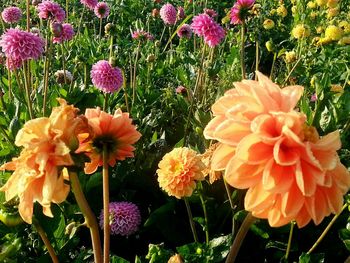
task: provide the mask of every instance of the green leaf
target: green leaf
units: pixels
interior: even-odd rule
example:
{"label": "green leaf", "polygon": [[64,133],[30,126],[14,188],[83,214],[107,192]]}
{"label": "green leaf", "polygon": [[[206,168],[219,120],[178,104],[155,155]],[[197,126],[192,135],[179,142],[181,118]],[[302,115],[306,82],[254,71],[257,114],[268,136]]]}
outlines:
{"label": "green leaf", "polygon": [[144,224],[145,227],[148,227],[154,224],[158,221],[160,220],[163,215],[167,214],[175,209],[175,204],[177,204],[173,201],[167,203],[159,208],[152,212]]}
{"label": "green leaf", "polygon": [[113,263],[130,263],[129,261],[117,256],[113,256],[110,258],[110,262]]}
{"label": "green leaf", "polygon": [[325,261],[324,256],[325,258],[325,253],[313,254],[302,253],[300,257],[299,258],[299,263],[324,263]]}

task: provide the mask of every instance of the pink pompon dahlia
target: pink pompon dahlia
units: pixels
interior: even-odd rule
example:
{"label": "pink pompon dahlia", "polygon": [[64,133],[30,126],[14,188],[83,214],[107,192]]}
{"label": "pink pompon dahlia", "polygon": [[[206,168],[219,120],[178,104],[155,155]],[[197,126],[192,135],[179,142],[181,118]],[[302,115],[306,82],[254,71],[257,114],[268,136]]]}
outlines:
{"label": "pink pompon dahlia", "polygon": [[110,10],[110,9],[107,3],[103,2],[98,2],[94,9],[95,16],[96,15],[99,19],[108,17]]}
{"label": "pink pompon dahlia", "polygon": [[172,4],[166,3],[168,4],[163,5],[161,9],[160,10],[160,14],[161,18],[166,25],[173,25],[176,23],[177,13],[176,9]]}
{"label": "pink pompon dahlia", "polygon": [[232,24],[241,24],[247,15],[250,8],[251,9],[252,8],[255,2],[255,0],[237,0],[237,1],[231,9],[230,14],[231,25]]}
{"label": "pink pompon dahlia", "polygon": [[109,62],[105,60],[101,60],[92,66],[91,75],[92,82],[96,87],[104,92],[108,93],[112,93],[118,91],[121,87],[123,83],[123,77],[121,69],[117,67],[112,67],[109,63]]}
{"label": "pink pompon dahlia", "polygon": [[186,16],[184,10],[184,8],[180,6],[180,7],[177,8],[177,19],[180,20],[184,19]]}
{"label": "pink pompon dahlia", "polygon": [[213,17],[217,17],[217,15],[218,15],[216,11],[212,9],[205,8],[204,11],[205,14],[210,15],[208,16],[215,18]]}
{"label": "pink pompon dahlia", "polygon": [[72,25],[68,23],[64,23],[66,24],[62,24],[62,32],[61,36],[57,37],[53,37],[53,43],[62,43],[62,42],[71,40],[74,36],[75,33]]}
{"label": "pink pompon dahlia", "polygon": [[[139,209],[136,205],[130,202],[111,202],[109,204],[110,222],[111,234],[114,235],[128,236],[137,232],[139,226],[141,222],[141,217]],[[104,222],[104,214],[102,209],[100,216],[100,226],[103,230]]]}
{"label": "pink pompon dahlia", "polygon": [[95,10],[94,9],[98,2],[98,0],[80,0],[81,3],[89,9],[91,10]]}
{"label": "pink pompon dahlia", "polygon": [[209,122],[204,131],[204,136],[208,139],[214,139],[218,141],[219,145],[213,154],[211,161],[211,170],[225,171],[224,177],[227,182],[235,188],[248,189],[245,198],[245,209],[252,212],[255,217],[268,219],[269,224],[274,227],[282,226],[294,220],[301,228],[313,220],[315,224],[319,224],[327,215],[340,213],[343,205],[343,195],[350,189],[350,175],[345,166],[341,164],[337,152],[341,146],[339,132],[336,131],[322,137],[319,136],[315,128],[307,125],[306,116],[294,109],[303,93],[303,86],[289,86],[282,88],[257,71],[258,81],[246,80],[234,83],[235,88],[227,91],[212,107],[214,118]]}
{"label": "pink pompon dahlia", "polygon": [[213,18],[206,14],[201,14],[199,15],[194,17],[192,21],[191,28],[196,35],[204,37],[204,42],[210,46],[211,47],[213,47],[219,44],[225,36],[225,32],[223,28],[216,22],[215,22]]}
{"label": "pink pompon dahlia", "polygon": [[21,68],[23,64],[23,61],[20,59],[15,59],[7,58],[6,61],[6,67],[11,71]]}
{"label": "pink pompon dahlia", "polygon": [[37,9],[39,18],[44,19],[49,19],[52,21],[58,22],[62,23],[65,19],[65,12],[63,8],[57,3],[49,0],[46,0],[37,5]]}
{"label": "pink pompon dahlia", "polygon": [[2,18],[5,23],[16,23],[20,20],[22,16],[22,12],[20,8],[16,7],[8,7],[4,9],[1,14]]}
{"label": "pink pompon dahlia", "polygon": [[133,39],[142,41],[143,40],[148,40],[152,41],[154,38],[154,36],[148,32],[143,30],[138,30],[134,31],[131,35]]}
{"label": "pink pompon dahlia", "polygon": [[190,39],[192,35],[192,30],[190,26],[191,25],[185,24],[183,24],[177,32],[178,37],[181,38],[185,38]]}
{"label": "pink pompon dahlia", "polygon": [[40,37],[30,32],[23,31],[19,29],[15,28],[9,28],[0,38],[0,46],[5,54],[8,59],[9,57],[12,61],[16,61],[23,60],[21,61],[32,59],[38,59],[44,51],[44,40]]}

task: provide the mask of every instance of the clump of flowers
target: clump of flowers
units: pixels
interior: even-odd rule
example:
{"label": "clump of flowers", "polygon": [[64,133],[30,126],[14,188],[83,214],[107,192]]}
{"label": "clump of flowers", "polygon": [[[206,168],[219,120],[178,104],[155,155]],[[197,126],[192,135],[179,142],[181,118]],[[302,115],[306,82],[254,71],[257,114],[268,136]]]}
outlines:
{"label": "clump of flowers", "polygon": [[211,47],[213,47],[219,44],[225,36],[225,32],[223,28],[216,22],[215,23],[214,19],[206,14],[201,14],[199,15],[194,17],[192,21],[191,28],[196,35],[204,37],[204,42]]}
{"label": "clump of flowers", "polygon": [[73,80],[73,75],[67,70],[57,70],[54,75],[58,84],[70,84]]}
{"label": "clump of flowers", "polygon": [[176,9],[172,4],[166,3],[168,4],[163,5],[161,9],[160,10],[160,14],[161,18],[166,25],[173,25],[176,23],[177,13]]}
{"label": "clump of flowers", "polygon": [[181,38],[185,38],[190,39],[192,35],[192,30],[190,26],[191,25],[185,24],[183,24],[177,32],[178,37]]}
{"label": "clump of flowers", "polygon": [[107,161],[109,165],[113,167],[116,163],[117,160],[124,160],[128,157],[134,157],[133,151],[136,149],[132,145],[138,141],[141,135],[132,124],[132,120],[129,116],[129,113],[124,113],[119,109],[115,110],[114,116],[98,109],[86,109],[85,116],[88,120],[88,122],[92,129],[94,136],[89,140],[81,143],[77,152],[83,152],[90,158],[91,162],[85,164],[85,173],[90,174],[95,172],[99,166],[103,166],[103,158],[102,154],[103,150],[103,144],[107,144]]}
{"label": "clump of flowers", "polygon": [[68,23],[64,23],[66,24],[62,24],[62,34],[58,37],[53,37],[53,43],[62,43],[62,42],[71,40],[74,37],[75,33],[72,25]]}
{"label": "clump of flowers", "polygon": [[255,217],[268,219],[270,225],[276,227],[284,225],[295,219],[299,227],[303,227],[312,220],[318,225],[329,213],[340,213],[343,203],[343,195],[349,190],[350,184],[349,171],[340,163],[337,151],[341,146],[338,130],[321,138],[314,127],[307,126],[305,115],[293,109],[303,93],[303,88],[299,86],[289,86],[282,89],[262,74],[258,73],[259,81],[247,80],[234,84],[235,88],[228,91],[212,106],[214,116],[205,129],[204,134],[207,139],[216,139],[220,144],[213,154],[211,166],[214,170],[225,171],[225,178],[228,183],[237,188],[248,189],[245,199],[245,209],[252,212]]}
{"label": "clump of flowers", "polygon": [[95,10],[94,9],[98,2],[98,0],[80,0],[81,3],[89,9],[91,10]]}
{"label": "clump of flowers", "polygon": [[132,38],[136,40],[143,41],[147,40],[152,41],[154,38],[154,36],[150,33],[146,31],[142,30],[137,30],[133,32],[132,31],[131,37],[132,35]]}
{"label": "clump of flowers", "polygon": [[237,0],[237,1],[231,9],[230,12],[230,18],[231,24],[241,24],[244,19],[245,21],[245,19],[249,13],[249,11],[253,6],[255,2],[255,0]]}
{"label": "clump of flowers", "polygon": [[22,17],[22,12],[20,8],[11,6],[6,8],[2,11],[1,16],[4,22],[7,23],[17,23]]}
{"label": "clump of flowers", "polygon": [[[114,235],[129,236],[135,233],[138,229],[141,222],[141,217],[139,209],[136,205],[130,202],[110,202],[109,205],[109,209],[111,234]],[[104,214],[102,209],[100,216],[100,226],[103,230],[104,224]]]}
{"label": "clump of flowers", "polygon": [[123,76],[120,68],[116,67],[112,67],[109,62],[105,60],[101,60],[92,66],[91,74],[91,78],[93,85],[104,92],[109,93],[110,93],[118,91],[121,87],[123,83]]}
{"label": "clump of flowers", "polygon": [[37,5],[37,9],[39,18],[46,20],[49,19],[52,21],[60,22],[61,23],[64,21],[65,17],[65,12],[61,6],[57,3],[49,0],[46,0]]}
{"label": "clump of flowers", "polygon": [[173,149],[169,154],[168,152],[158,164],[159,169],[157,171],[159,184],[162,189],[167,192],[168,195],[173,196],[179,199],[183,197],[187,197],[192,195],[193,191],[196,187],[196,182],[199,181],[204,180],[203,170],[205,167],[197,153],[189,148],[184,147],[182,148],[177,148]]}
{"label": "clump of flowers", "polygon": [[295,61],[297,57],[296,54],[296,52],[294,51],[289,51],[285,52],[285,59],[287,63],[291,63]]}
{"label": "clump of flowers", "polygon": [[310,30],[308,26],[303,24],[297,24],[292,30],[292,36],[297,39],[301,39],[310,36]]}
{"label": "clump of flowers", "polygon": [[103,2],[99,2],[99,4],[98,2],[94,9],[94,12],[97,17],[101,19],[104,18],[108,17],[110,10],[110,9],[107,3]]}

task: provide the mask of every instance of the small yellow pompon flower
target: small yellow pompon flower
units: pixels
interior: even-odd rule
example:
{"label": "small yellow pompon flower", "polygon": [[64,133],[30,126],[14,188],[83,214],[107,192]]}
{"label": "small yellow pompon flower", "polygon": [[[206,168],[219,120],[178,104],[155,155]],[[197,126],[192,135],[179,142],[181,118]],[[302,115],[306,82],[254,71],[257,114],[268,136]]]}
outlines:
{"label": "small yellow pompon flower", "polygon": [[337,6],[336,8],[332,8],[328,9],[327,14],[327,18],[330,19],[338,15],[340,10],[339,9]]}
{"label": "small yellow pompon flower", "polygon": [[315,19],[317,16],[317,12],[311,12],[310,14],[310,18],[313,19]]}
{"label": "small yellow pompon flower", "polygon": [[297,6],[292,6],[291,10],[293,15],[295,15],[297,12]]}
{"label": "small yellow pompon flower", "polygon": [[350,36],[346,36],[346,37],[341,38],[338,42],[339,45],[349,45],[350,43]]}
{"label": "small yellow pompon flower", "polygon": [[327,5],[329,8],[333,8],[337,6],[339,2],[339,0],[328,0]]}
{"label": "small yellow pompon flower", "polygon": [[263,23],[263,27],[267,30],[268,30],[272,29],[275,25],[274,21],[271,19],[265,19],[265,21]]}
{"label": "small yellow pompon flower", "polygon": [[327,0],[316,0],[317,5],[320,6],[325,6],[327,4]]}
{"label": "small yellow pompon flower", "polygon": [[343,30],[345,34],[350,33],[350,23],[344,20],[340,22],[338,26]]}
{"label": "small yellow pompon flower", "polygon": [[157,170],[159,186],[170,196],[174,196],[179,199],[183,197],[187,197],[191,196],[193,192],[196,187],[196,182],[199,181],[204,180],[204,176],[203,171],[205,169],[205,165],[203,164],[199,155],[195,151],[185,147],[173,149],[169,154],[168,152],[158,164],[159,169]]}
{"label": "small yellow pompon flower", "polygon": [[321,26],[319,26],[316,28],[316,32],[319,34],[321,34],[324,30],[325,29]]}
{"label": "small yellow pompon flower", "polygon": [[344,91],[344,89],[341,85],[337,84],[331,84],[331,89],[329,89],[333,92],[338,93],[343,93]]}
{"label": "small yellow pompon flower", "polygon": [[297,39],[305,38],[306,37],[310,36],[310,30],[307,25],[301,24],[297,24],[292,30],[292,36]]}
{"label": "small yellow pompon flower", "polygon": [[284,5],[280,5],[277,9],[277,11],[276,9],[277,15],[278,15],[282,17],[286,17],[288,13],[286,7]]}
{"label": "small yellow pompon flower", "polygon": [[316,3],[312,1],[310,1],[307,3],[307,7],[311,9],[313,9],[317,7]]}
{"label": "small yellow pompon flower", "polygon": [[334,25],[331,25],[327,27],[325,31],[325,38],[328,38],[334,41],[336,41],[340,40],[343,35],[344,32],[343,31],[341,28]]}
{"label": "small yellow pompon flower", "polygon": [[297,56],[296,55],[295,51],[290,51],[288,52],[289,51],[285,52],[285,59],[287,63],[291,63],[295,61],[296,61]]}

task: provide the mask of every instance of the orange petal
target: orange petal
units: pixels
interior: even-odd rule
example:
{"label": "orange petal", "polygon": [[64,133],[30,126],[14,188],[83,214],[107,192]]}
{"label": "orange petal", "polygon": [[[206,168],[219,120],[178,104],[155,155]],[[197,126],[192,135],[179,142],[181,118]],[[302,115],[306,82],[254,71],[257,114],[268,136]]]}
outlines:
{"label": "orange petal", "polygon": [[235,147],[232,147],[228,145],[222,144],[220,143],[216,150],[214,152],[212,156],[211,163],[211,169],[214,170],[219,170],[217,171],[225,170],[228,163],[234,155],[235,153]]}
{"label": "orange petal", "polygon": [[293,167],[285,166],[278,165],[274,160],[275,159],[270,159],[265,166],[263,173],[262,182],[265,190],[275,193],[283,193],[289,190],[291,186],[294,181],[294,169]]}

